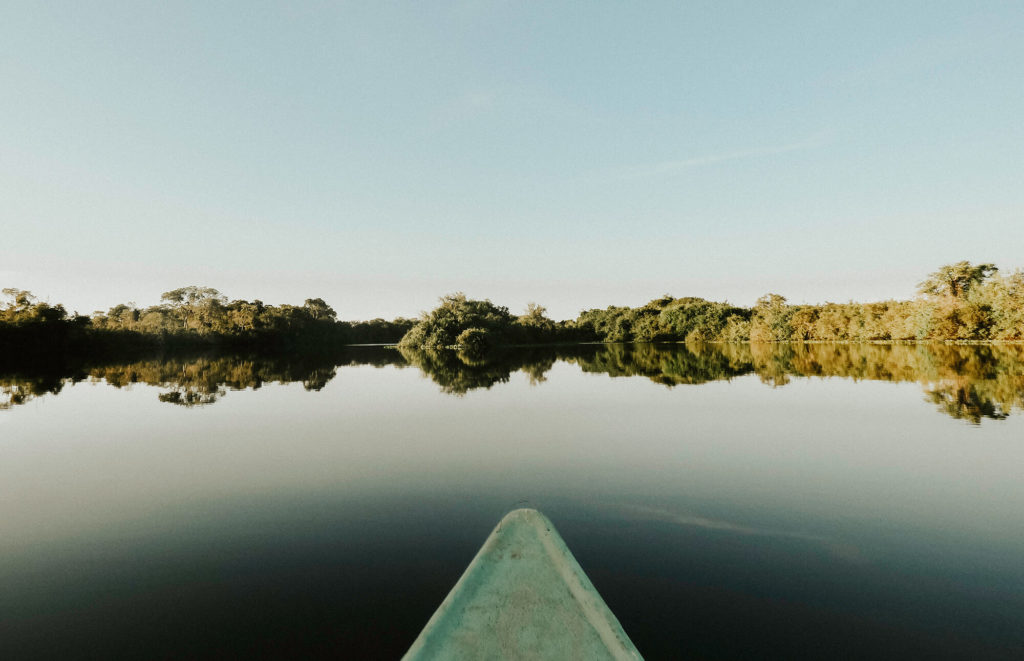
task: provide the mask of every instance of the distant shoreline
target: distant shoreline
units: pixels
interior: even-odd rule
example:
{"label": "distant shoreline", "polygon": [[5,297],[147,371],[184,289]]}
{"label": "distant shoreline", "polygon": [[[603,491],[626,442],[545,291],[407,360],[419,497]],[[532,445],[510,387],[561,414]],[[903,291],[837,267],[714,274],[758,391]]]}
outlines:
{"label": "distant shoreline", "polygon": [[122,350],[126,347],[223,348],[234,350],[298,351],[330,350],[345,346],[394,344],[405,347],[454,348],[479,353],[492,347],[593,342],[718,342],[905,343],[936,342],[969,344],[1024,342],[1024,271],[1002,276],[993,264],[973,265],[965,261],[941,267],[919,284],[917,299],[862,303],[789,304],[783,296],[772,293],[762,296],[752,308],[693,297],[663,296],[638,307],[614,306],[582,311],[575,320],[555,321],[547,317],[545,308],[532,302],[521,315],[488,300],[473,300],[460,293],[442,296],[438,306],[416,319],[342,321],[322,298],[309,298],[300,305],[267,305],[261,301],[231,300],[211,287],[189,286],[163,293],[161,304],[144,308],[122,303],[94,316],[69,315],[63,306],[39,302],[29,291],[10,288],[2,290],[7,302],[0,304],[0,352]]}

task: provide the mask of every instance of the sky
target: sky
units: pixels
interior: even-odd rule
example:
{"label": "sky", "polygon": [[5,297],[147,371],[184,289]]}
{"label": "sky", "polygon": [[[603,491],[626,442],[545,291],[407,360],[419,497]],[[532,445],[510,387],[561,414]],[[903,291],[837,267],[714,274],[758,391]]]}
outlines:
{"label": "sky", "polygon": [[993,262],[1007,272],[1024,266],[1024,3],[1016,2],[445,2],[0,2],[0,286],[29,289],[40,298],[86,314],[128,301],[155,305],[164,291],[191,284],[215,287],[228,296],[279,304],[321,296],[346,320],[416,315],[456,290],[522,311],[529,301],[545,305],[553,319],[573,318],[584,308],[642,304],[665,293],[749,304],[771,291],[795,303],[908,298],[928,272],[953,261]]}

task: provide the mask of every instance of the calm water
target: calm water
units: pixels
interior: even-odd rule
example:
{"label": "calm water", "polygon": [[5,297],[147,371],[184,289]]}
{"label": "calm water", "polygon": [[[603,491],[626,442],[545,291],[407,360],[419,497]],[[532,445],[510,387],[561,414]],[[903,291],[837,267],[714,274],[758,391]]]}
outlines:
{"label": "calm water", "polygon": [[483,362],[463,356],[365,348],[328,359],[199,358],[0,370],[0,658],[398,658],[410,644],[503,513],[525,503],[547,512],[633,641],[648,659],[825,658],[1020,659],[1024,650],[1024,348],[883,346],[705,347],[629,345],[513,351]]}

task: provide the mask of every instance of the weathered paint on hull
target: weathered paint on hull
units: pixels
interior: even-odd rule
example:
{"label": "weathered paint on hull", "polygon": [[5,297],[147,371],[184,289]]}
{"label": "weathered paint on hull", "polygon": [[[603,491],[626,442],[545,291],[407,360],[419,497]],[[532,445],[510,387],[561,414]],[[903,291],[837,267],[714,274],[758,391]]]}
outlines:
{"label": "weathered paint on hull", "polygon": [[491,659],[514,660],[637,660],[642,658],[548,519],[535,509],[518,509],[507,514],[490,535],[472,562],[403,658],[407,661]]}

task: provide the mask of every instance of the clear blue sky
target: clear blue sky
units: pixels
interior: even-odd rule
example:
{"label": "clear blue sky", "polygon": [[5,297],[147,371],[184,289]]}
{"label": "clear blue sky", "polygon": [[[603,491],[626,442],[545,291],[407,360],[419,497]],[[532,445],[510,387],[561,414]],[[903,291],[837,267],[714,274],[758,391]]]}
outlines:
{"label": "clear blue sky", "polygon": [[749,303],[770,290],[794,302],[909,297],[923,275],[952,260],[992,261],[1007,271],[1024,266],[1024,2],[541,3],[513,2],[246,2],[0,2],[0,285],[21,287],[85,313],[129,300],[152,305],[163,291],[192,283],[216,287],[230,297],[294,303],[320,295],[348,319],[415,314],[457,290],[520,310],[532,300],[558,318],[574,317],[582,308],[641,303],[667,292]]}

